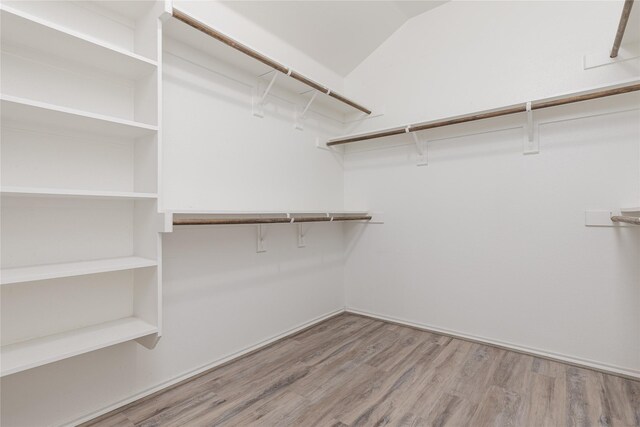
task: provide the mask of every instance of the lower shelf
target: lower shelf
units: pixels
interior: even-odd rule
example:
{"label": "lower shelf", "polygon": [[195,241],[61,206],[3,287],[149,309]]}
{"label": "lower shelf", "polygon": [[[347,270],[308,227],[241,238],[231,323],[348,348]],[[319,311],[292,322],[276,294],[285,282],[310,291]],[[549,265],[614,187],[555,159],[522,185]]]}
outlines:
{"label": "lower shelf", "polygon": [[60,360],[156,333],[158,328],[135,317],[129,317],[58,334],[4,346],[0,350],[0,354],[2,361],[1,376],[5,376]]}
{"label": "lower shelf", "polygon": [[140,257],[131,256],[125,257],[102,259],[78,262],[40,265],[24,267],[10,268],[0,270],[0,284],[7,284],[76,276],[133,269],[155,266],[157,265],[157,261]]}

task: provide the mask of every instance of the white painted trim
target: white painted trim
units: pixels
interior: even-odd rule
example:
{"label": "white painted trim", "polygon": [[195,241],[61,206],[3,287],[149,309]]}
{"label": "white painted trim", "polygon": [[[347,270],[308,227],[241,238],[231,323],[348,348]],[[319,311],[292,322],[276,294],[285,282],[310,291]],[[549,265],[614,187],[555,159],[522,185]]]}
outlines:
{"label": "white painted trim", "polygon": [[125,399],[76,419],[67,423],[61,424],[64,426],[75,426],[93,419],[157,392],[209,370],[267,346],[277,341],[292,335],[304,329],[308,328],[329,318],[343,313],[346,309],[340,308],[294,327],[264,340],[254,345],[248,347],[195,369],[184,373]]}
{"label": "white painted trim", "polygon": [[285,338],[334,316],[344,313],[350,313],[404,325],[428,331],[495,346],[502,348],[558,361],[609,373],[628,377],[640,380],[640,371],[627,368],[623,368],[589,360],[572,357],[561,354],[523,346],[451,330],[414,322],[408,320],[382,315],[359,309],[346,307],[336,310],[316,318],[227,356],[175,377],[146,390],[106,407],[64,424],[63,426],[75,426],[93,419],[157,392],[209,370],[267,346],[281,339]]}
{"label": "white painted trim", "polygon": [[421,323],[418,323],[404,319],[379,314],[355,308],[347,307],[344,312],[355,314],[412,327],[423,330],[490,345],[505,349],[553,360],[560,362],[596,370],[606,373],[636,379],[640,379],[640,370],[616,366],[591,360],[566,355],[554,352],[525,346],[480,336],[469,334]]}

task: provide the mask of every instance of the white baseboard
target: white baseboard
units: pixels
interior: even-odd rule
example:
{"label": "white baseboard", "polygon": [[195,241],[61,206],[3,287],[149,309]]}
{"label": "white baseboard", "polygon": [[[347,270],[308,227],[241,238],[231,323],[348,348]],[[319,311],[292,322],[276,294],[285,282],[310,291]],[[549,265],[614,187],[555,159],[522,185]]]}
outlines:
{"label": "white baseboard", "polygon": [[379,314],[368,311],[350,307],[347,307],[345,311],[350,313],[407,326],[423,330],[479,343],[486,344],[501,348],[556,361],[603,372],[609,374],[630,378],[635,380],[640,379],[640,370],[612,365],[600,362],[566,355],[559,353],[523,346],[517,344],[464,333],[456,331],[394,317]]}
{"label": "white baseboard", "polygon": [[62,426],[76,426],[122,407],[139,399],[143,398],[209,370],[239,358],[298,332],[339,314],[343,313],[346,309],[342,308],[328,313],[301,324],[264,340],[254,345],[250,346],[221,358],[195,369],[184,373],[173,378],[113,404],[64,424]]}
{"label": "white baseboard", "polygon": [[239,351],[182,374],[137,394],[65,424],[63,426],[74,426],[86,422],[117,409],[137,400],[148,396],[192,377],[246,355],[323,321],[329,318],[345,312],[364,316],[411,327],[427,331],[494,346],[509,350],[596,370],[607,373],[640,380],[640,371],[633,369],[615,366],[595,361],[569,356],[563,354],[532,348],[511,343],[469,334],[389,316],[379,314],[364,310],[349,307],[345,309],[339,309],[313,319]]}

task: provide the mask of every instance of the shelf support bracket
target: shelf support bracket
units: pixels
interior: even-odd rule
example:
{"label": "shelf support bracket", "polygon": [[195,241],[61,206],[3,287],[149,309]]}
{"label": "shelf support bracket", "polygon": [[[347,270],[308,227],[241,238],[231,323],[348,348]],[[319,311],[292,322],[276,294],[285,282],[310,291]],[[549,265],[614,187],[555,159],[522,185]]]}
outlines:
{"label": "shelf support bracket", "polygon": [[303,248],[306,246],[306,242],[305,238],[306,236],[306,232],[303,227],[304,227],[302,223],[298,223],[297,226],[298,246],[298,248]]}
{"label": "shelf support bracket", "polygon": [[265,236],[266,226],[261,225],[260,223],[257,227],[257,242],[256,251],[257,253],[261,253],[266,252],[265,241]]}
{"label": "shelf support bracket", "polygon": [[135,340],[137,343],[143,346],[148,349],[154,349],[160,339],[160,337],[157,333],[155,334],[139,338]]}
{"label": "shelf support bracket", "polygon": [[539,141],[538,134],[535,123],[533,117],[532,104],[529,100],[526,105],[527,122],[525,126],[525,136],[523,154],[539,154]]}
{"label": "shelf support bracket", "polygon": [[267,97],[273,86],[277,78],[279,73],[274,70],[273,72],[273,76],[270,81],[263,93],[260,95],[259,93],[260,85],[258,82],[256,89],[257,94],[253,97],[252,107],[253,115],[257,117],[264,118],[264,105],[266,101]]}
{"label": "shelf support bracket", "polygon": [[319,92],[315,91],[314,92],[312,96],[306,105],[301,112],[298,112],[296,108],[295,117],[294,128],[299,130],[303,130],[304,128],[303,122],[306,116],[306,114],[314,100],[315,100]]}
{"label": "shelf support bracket", "polygon": [[416,132],[410,132],[410,126],[405,127],[405,132],[411,135],[413,139],[416,148],[417,154],[417,166],[424,166],[428,165],[427,146],[427,141],[421,141]]}

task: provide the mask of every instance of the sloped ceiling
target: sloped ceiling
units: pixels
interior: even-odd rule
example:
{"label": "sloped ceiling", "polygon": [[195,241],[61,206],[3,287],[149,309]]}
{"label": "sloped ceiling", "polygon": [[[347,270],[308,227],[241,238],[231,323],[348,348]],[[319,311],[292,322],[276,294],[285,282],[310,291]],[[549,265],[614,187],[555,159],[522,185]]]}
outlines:
{"label": "sloped ceiling", "polygon": [[412,17],[437,7],[446,2],[425,0],[419,1],[280,1],[264,0],[262,1],[223,1],[226,6],[325,65],[340,75],[346,76],[395,31]]}

